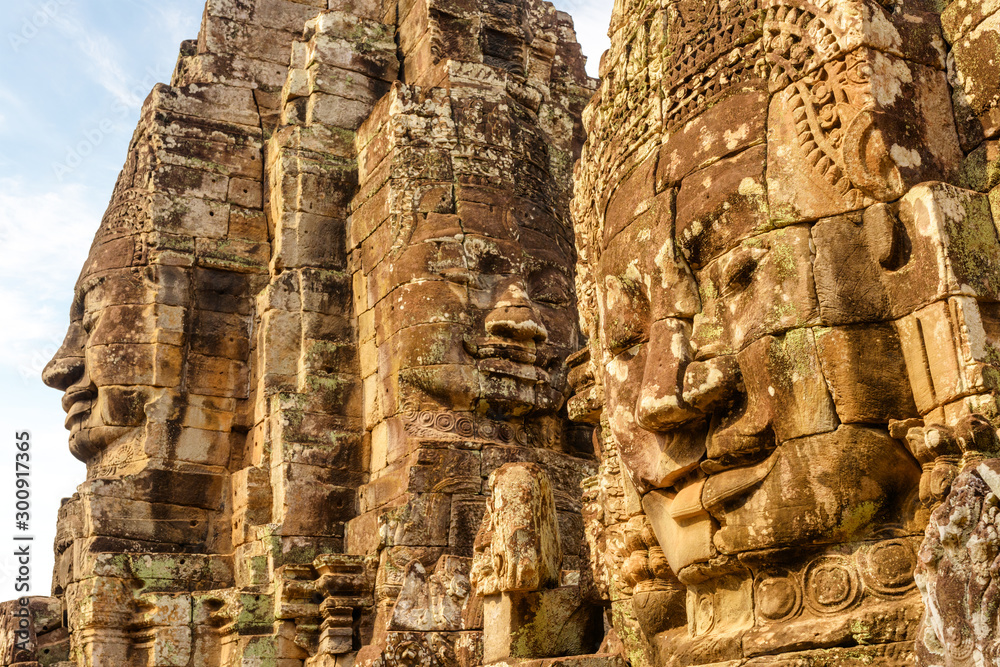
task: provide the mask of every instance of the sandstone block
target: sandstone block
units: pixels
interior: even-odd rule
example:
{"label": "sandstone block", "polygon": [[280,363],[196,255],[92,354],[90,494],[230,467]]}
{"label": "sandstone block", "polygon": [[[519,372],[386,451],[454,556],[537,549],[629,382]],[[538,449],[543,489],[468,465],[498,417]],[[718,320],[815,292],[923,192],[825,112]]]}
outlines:
{"label": "sandstone block", "polygon": [[442,555],[433,571],[428,571],[416,559],[408,565],[401,590],[395,604],[389,626],[389,631],[452,632],[478,628],[476,622],[481,620],[480,612],[476,613],[481,602],[473,596],[469,577],[470,559]]}
{"label": "sandstone block", "polygon": [[680,184],[681,180],[697,169],[705,167],[714,162],[741,152],[750,147],[764,142],[766,138],[766,112],[767,96],[761,89],[734,94],[671,133],[661,148],[657,168],[657,191]]}
{"label": "sandstone block", "polygon": [[830,329],[817,329],[815,336],[823,373],[829,386],[841,423],[867,422],[879,424],[916,417],[917,411],[906,373],[903,351],[896,330],[889,324],[863,326],[837,327]]}
{"label": "sandstone block", "polygon": [[[806,89],[796,82],[774,96],[768,116],[768,201],[779,222],[791,223],[838,215],[865,207],[877,201],[890,201],[903,195],[910,187],[923,181],[949,178],[961,161],[957,136],[951,131],[946,99],[949,95],[943,72],[880,52],[862,49],[843,56],[844,63],[830,62],[804,79]],[[874,98],[875,108],[865,111],[853,101],[838,107],[834,102],[833,90],[843,90],[849,99],[866,94]],[[842,73],[858,64],[872,71],[869,80],[853,84]],[[831,117],[844,115],[830,131],[809,118],[824,114]],[[822,80],[821,95],[804,92]],[[882,137],[880,141],[868,141],[875,135]],[[921,100],[919,107],[910,101]]]}
{"label": "sandstone block", "polygon": [[159,111],[179,114],[251,127],[259,127],[259,121],[251,90],[216,84],[207,86],[194,85],[181,88],[168,87],[160,84],[154,88],[146,104]]}
{"label": "sandstone block", "polygon": [[996,13],[986,16],[984,8],[973,9],[956,7],[953,15],[965,13],[963,23],[973,24],[975,14],[986,17],[984,19],[953,42],[948,62],[949,83],[952,87],[956,119],[964,149],[971,150],[984,139],[994,138],[1000,128],[1000,114],[995,107],[1000,98],[997,92],[1000,81],[989,64],[1000,52],[1000,42],[996,37],[1000,16]]}
{"label": "sandstone block", "polygon": [[673,572],[678,573],[691,564],[708,561],[715,554],[712,539],[715,530],[711,518],[701,502],[701,493],[705,482],[697,482],[684,487],[679,493],[652,491],[642,498],[643,508],[650,521],[658,542]]}
{"label": "sandstone block", "polygon": [[771,215],[766,193],[767,183],[764,176],[767,165],[767,148],[762,145],[746,149],[733,157],[723,159],[684,178],[677,195],[676,238],[693,265],[702,266],[733,247],[742,240],[767,230],[770,226]]}
{"label": "sandstone block", "polygon": [[[805,226],[795,226],[769,232],[743,241],[741,245],[695,273],[702,299],[702,311],[695,316],[692,344],[706,356],[738,351],[756,339],[794,328],[818,323],[820,312],[814,286],[810,230]],[[768,296],[776,292],[783,294],[779,304]]]}
{"label": "sandstone block", "polygon": [[[812,227],[812,238],[815,245],[814,273],[821,318],[824,325],[833,326],[863,322],[881,322],[891,318],[888,290],[881,282],[882,269],[879,264],[880,257],[873,257],[874,247],[868,242],[868,233],[883,239],[886,234],[878,227],[885,227],[881,220],[872,219],[865,224],[856,216],[840,216],[821,220]],[[894,221],[889,220],[890,210],[875,212],[873,206],[870,218],[879,215],[889,221],[888,236],[892,239]],[[851,266],[852,274],[849,280],[843,274],[843,266]]]}
{"label": "sandstone block", "polygon": [[[845,533],[863,534],[876,516],[899,516],[907,493],[917,489],[920,473],[919,466],[899,443],[880,430],[843,424],[837,431],[793,440],[782,444],[763,465],[751,468],[737,468],[709,476],[702,494],[702,502],[712,515],[718,516],[722,526],[712,540],[721,553],[736,553],[756,548],[772,548],[783,544],[834,543]],[[811,484],[788,485],[787,479],[811,479]],[[824,470],[838,470],[836,475],[824,477]]]}
{"label": "sandstone block", "polygon": [[926,414],[935,408],[963,396],[987,392],[993,389],[997,382],[995,369],[987,362],[995,353],[993,309],[986,309],[986,318],[975,300],[969,297],[954,297],[930,305],[896,322],[896,327],[906,361],[906,366],[917,407],[921,414]]}
{"label": "sandstone block", "polygon": [[489,596],[484,600],[484,661],[490,663],[511,659],[537,658],[564,655],[582,655],[596,651],[599,644],[601,616],[597,608],[589,607],[579,596],[579,590],[574,586],[539,591],[511,593]]}

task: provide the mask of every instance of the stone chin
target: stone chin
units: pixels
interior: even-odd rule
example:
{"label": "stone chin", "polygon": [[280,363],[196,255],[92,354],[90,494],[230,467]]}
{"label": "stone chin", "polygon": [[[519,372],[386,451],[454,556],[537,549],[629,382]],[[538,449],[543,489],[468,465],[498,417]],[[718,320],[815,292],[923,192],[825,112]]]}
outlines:
{"label": "stone chin", "polygon": [[[77,398],[69,402],[65,424],[69,433],[69,448],[74,457],[89,464],[109,450],[125,442],[140,437],[144,432],[147,421],[146,408],[156,404],[155,397],[144,389],[125,387],[102,387],[97,389],[95,398]],[[93,396],[93,390],[84,393]]]}
{"label": "stone chin", "polygon": [[[559,411],[565,401],[566,375],[562,365],[551,372],[538,365],[496,357],[488,357],[478,360],[477,369],[481,378],[480,407],[486,407],[488,412],[496,412],[515,417],[538,413],[542,414]],[[546,364],[546,368],[551,368],[552,364]]]}
{"label": "stone chin", "polygon": [[116,445],[138,436],[142,429],[137,427],[108,426],[101,424],[92,425],[88,424],[71,430],[69,440],[69,449],[73,456],[84,463],[90,464],[96,458]]}

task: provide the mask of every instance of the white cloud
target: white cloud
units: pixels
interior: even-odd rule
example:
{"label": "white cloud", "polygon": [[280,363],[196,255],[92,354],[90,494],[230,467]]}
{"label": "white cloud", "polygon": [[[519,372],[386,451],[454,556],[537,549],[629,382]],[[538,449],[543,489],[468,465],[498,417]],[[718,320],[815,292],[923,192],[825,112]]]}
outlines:
{"label": "white cloud", "polygon": [[[62,185],[45,189],[19,178],[0,178],[0,245],[4,250],[4,260],[0,265],[0,312],[4,312],[4,325],[0,332],[0,398],[4,406],[1,424],[5,433],[31,429],[34,443],[33,489],[31,525],[37,548],[33,561],[32,594],[48,594],[57,515],[60,499],[72,494],[76,485],[85,479],[85,468],[69,454],[59,393],[41,385],[40,372],[60,344],[68,322],[68,308],[75,278],[86,257],[102,206],[84,186]],[[0,590],[12,592],[12,561],[6,556],[0,557]],[[12,458],[0,458],[0,480],[12,479]],[[0,500],[0,510],[8,517],[13,510],[12,497]],[[13,527],[7,526],[0,534],[8,537]]]}

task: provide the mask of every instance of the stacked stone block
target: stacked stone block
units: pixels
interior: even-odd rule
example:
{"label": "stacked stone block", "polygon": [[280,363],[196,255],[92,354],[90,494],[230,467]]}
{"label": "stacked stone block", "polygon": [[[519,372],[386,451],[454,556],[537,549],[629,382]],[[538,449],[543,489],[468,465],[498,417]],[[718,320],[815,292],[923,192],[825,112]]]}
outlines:
{"label": "stacked stone block", "polygon": [[[441,537],[399,537],[397,541],[457,555],[440,566],[440,577],[464,577],[484,499],[481,454],[447,442],[428,447],[386,438],[389,420],[403,411],[381,395],[370,371],[420,343],[387,337],[378,340],[392,349],[371,350],[379,326],[356,281],[364,264],[351,219],[377,164],[361,125],[384,116],[403,80],[419,79],[429,95],[448,98],[452,71],[470,70],[455,85],[490,89],[493,118],[528,104],[515,126],[532,135],[543,125],[551,140],[532,139],[542,163],[530,166],[517,197],[538,193],[565,252],[572,252],[565,215],[571,163],[582,140],[577,118],[589,86],[568,18],[542,3],[502,12],[493,7],[262,0],[237,2],[207,2],[199,38],[183,44],[171,86],[157,86],[147,101],[126,164],[80,284],[68,341],[46,372],[46,381],[74,396],[73,452],[88,463],[88,482],[61,508],[54,598],[38,605],[36,655],[43,664],[229,665],[233,664],[350,665],[365,644],[373,658],[402,649],[383,642],[392,607],[377,607],[377,592],[403,586],[395,562],[387,564],[368,534],[353,552],[347,523],[355,517],[408,536],[414,521],[434,522]],[[506,422],[499,406],[477,422],[510,452],[563,466],[563,520],[571,529],[579,522],[575,488],[586,459],[527,447],[526,431]],[[546,358],[555,379],[543,405],[519,404],[516,424],[537,407],[545,411],[545,443],[564,446],[565,421],[553,414],[564,399],[559,359],[578,345],[571,316]],[[465,143],[481,183],[491,177],[491,136]],[[459,629],[462,661],[475,661],[481,643],[475,614]],[[412,570],[410,590],[422,589],[418,561],[401,554],[398,568]],[[444,151],[449,173],[433,177],[453,193],[452,152]],[[42,607],[64,609],[66,621],[53,629]],[[525,21],[538,24],[533,45],[523,45]],[[412,167],[404,192],[428,176]],[[512,173],[523,166],[505,152],[503,169]],[[442,453],[461,478],[457,484],[440,464]],[[432,627],[401,621],[411,632],[426,632]],[[398,480],[385,473],[391,450]],[[400,484],[418,489],[410,495],[394,492]],[[556,268],[567,273],[572,260],[562,259]],[[515,107],[503,105],[509,87]],[[563,305],[572,313],[571,290]]]}
{"label": "stacked stone block", "polygon": [[997,464],[1000,233],[997,226],[997,3],[918,0],[632,0],[616,3],[599,89],[587,78],[569,18],[544,2],[209,0],[198,40],[184,43],[171,84],[152,91],[78,287],[66,342],[44,375],[65,393],[71,451],[88,464],[88,480],[60,511],[54,598],[32,600],[31,650],[16,655],[5,624],[0,651],[4,664],[267,665],[619,665],[992,664]]}
{"label": "stacked stone block", "polygon": [[[252,412],[248,358],[254,326],[255,295],[266,285],[270,247],[263,202],[264,143],[276,120],[266,109],[276,109],[292,38],[288,21],[299,25],[319,8],[288,2],[270,7],[236,7],[226,3],[209,3],[199,40],[184,44],[171,86],[157,86],[146,101],[127,161],[83,276],[108,286],[89,314],[96,323],[80,354],[71,348],[80,341],[67,339],[67,357],[79,359],[98,388],[98,404],[115,393],[102,388],[115,379],[101,377],[102,367],[128,374],[113,411],[100,406],[104,423],[136,427],[139,431],[106,449],[76,453],[88,463],[90,481],[61,510],[54,591],[65,603],[72,647],[62,655],[80,665],[133,661],[137,664],[219,664],[222,642],[207,617],[223,605],[211,591],[233,586],[230,461],[241,459]],[[262,53],[251,43],[234,36],[262,33],[283,56]],[[61,364],[50,366],[48,381],[60,384],[72,381]],[[86,298],[82,295],[81,327],[88,327]]]}
{"label": "stacked stone block", "polygon": [[[461,603],[430,623],[412,618],[423,603],[435,609],[437,581],[467,589],[473,541],[489,493],[484,483],[492,471],[507,461],[538,460],[556,472],[560,513],[566,527],[566,549],[575,570],[581,535],[577,489],[586,462],[573,453],[575,437],[556,416],[545,416],[564,400],[557,394],[525,398],[512,388],[484,386],[465,343],[485,336],[488,319],[504,289],[497,281],[519,282],[521,251],[509,234],[519,227],[522,242],[533,233],[550,235],[541,245],[572,253],[565,220],[569,158],[578,142],[571,115],[581,102],[582,77],[557,79],[558,67],[568,65],[549,51],[549,68],[535,67],[527,82],[490,65],[483,41],[455,33],[455,25],[474,25],[472,12],[418,3],[400,10],[399,42],[404,56],[402,79],[378,104],[358,133],[359,189],[353,203],[347,242],[352,251],[354,301],[358,319],[366,437],[370,440],[369,481],[359,491],[359,516],[347,525],[348,552],[378,558],[372,642],[357,657],[361,662],[397,661],[408,651],[435,656],[446,664],[478,664],[482,659],[482,613]],[[556,318],[549,336],[559,354],[567,355],[576,344],[573,322]],[[497,270],[486,265],[492,256],[510,268]],[[554,127],[568,131],[552,133],[548,147],[541,132]],[[542,125],[543,112],[553,125]]]}
{"label": "stacked stone block", "polygon": [[[261,568],[239,586],[264,587],[274,595],[274,627],[267,627],[257,641],[269,644],[279,659],[302,660],[317,652],[332,656],[353,651],[351,607],[347,611],[348,644],[332,646],[324,629],[324,606],[316,602],[315,580],[323,576],[322,556],[343,553],[344,525],[356,513],[356,490],[364,480],[361,391],[345,242],[349,201],[358,183],[352,136],[395,75],[398,67],[388,29],[376,20],[342,11],[326,11],[306,23],[303,40],[293,43],[291,68],[282,95],[281,125],[270,139],[268,151],[269,218],[272,240],[270,283],[256,299],[259,325],[255,357],[256,381],[255,423],[246,453],[244,476],[234,487],[234,493],[246,493],[236,512],[245,511],[237,551],[260,559]],[[363,587],[350,598],[364,597]]]}

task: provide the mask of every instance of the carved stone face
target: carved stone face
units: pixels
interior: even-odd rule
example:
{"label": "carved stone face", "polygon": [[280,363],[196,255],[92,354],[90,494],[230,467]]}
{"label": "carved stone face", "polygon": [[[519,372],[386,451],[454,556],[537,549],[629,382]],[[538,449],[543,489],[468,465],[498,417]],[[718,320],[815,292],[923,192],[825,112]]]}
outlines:
{"label": "carved stone face", "polygon": [[[689,178],[693,195],[685,182],[677,195],[669,189],[637,206],[620,204],[634,192],[654,192],[655,156],[618,184],[607,210],[627,213],[624,220],[609,216],[595,273],[608,427],[674,570],[723,552],[728,554],[841,539],[900,512],[898,503],[914,486],[920,470],[902,446],[883,431],[889,419],[916,416],[898,340],[890,325],[872,323],[866,329],[825,325],[814,273],[829,273],[830,254],[840,254],[835,270],[839,276],[878,281],[865,259],[831,252],[828,231],[820,225],[801,224],[775,228],[758,209],[767,207],[754,175],[762,172],[764,152],[750,147],[742,156],[722,161]],[[718,198],[719,208],[711,225],[697,219],[701,199]],[[870,388],[878,395],[879,414],[865,412],[859,395]],[[856,228],[845,218],[836,223]]]}
{"label": "carved stone face", "polygon": [[[920,472],[903,444],[888,437],[888,421],[927,414],[907,375],[910,344],[895,322],[912,310],[911,300],[929,303],[939,296],[897,289],[919,249],[922,237],[896,243],[897,230],[914,227],[890,204],[923,180],[948,178],[962,157],[947,114],[949,93],[941,68],[942,38],[915,14],[870,7],[883,29],[870,31],[856,17],[860,3],[769,0],[757,3],[680,3],[667,15],[669,48],[645,53],[643,44],[617,45],[622,53],[644,53],[651,71],[664,71],[660,135],[650,141],[642,124],[619,122],[625,97],[641,106],[648,95],[627,89],[629,79],[612,79],[599,103],[578,181],[577,202],[584,217],[596,311],[594,365],[603,377],[606,425],[674,571],[721,554],[800,545],[838,543],[868,535],[887,523],[906,523],[901,499],[910,497]],[[723,52],[758,26],[764,36],[740,58],[715,61],[694,54]]]}
{"label": "carved stone face", "polygon": [[[186,169],[158,163],[154,155],[159,128],[143,123],[134,137],[129,155],[77,283],[65,342],[43,372],[43,382],[66,393],[63,400],[72,454],[87,463],[89,478],[135,474],[148,462],[150,469],[190,464],[218,467],[228,465],[233,422],[237,419],[238,403],[249,396],[249,356],[252,306],[268,256],[262,217],[235,206],[223,216],[185,200],[182,207],[175,198],[151,196],[148,185],[152,180],[179,191],[188,187]],[[250,157],[241,168],[249,172],[259,164],[251,151]],[[239,141],[253,147],[253,140],[241,135]]]}
{"label": "carved stone face", "polygon": [[142,236],[133,235],[105,240],[98,236],[76,285],[69,328],[62,346],[44,370],[43,379],[49,386],[65,392],[62,404],[67,413],[66,427],[70,432],[70,449],[77,458],[89,462],[115,445],[129,442],[146,421],[145,406],[164,393],[166,387],[180,385],[180,360],[163,357],[163,348],[155,343],[172,333],[170,323],[163,320],[164,330],[158,332],[154,310],[167,314],[164,306],[155,304],[155,284],[148,278],[156,273],[152,267],[131,266],[142,247]]}
{"label": "carved stone face", "polygon": [[381,289],[389,295],[382,302],[381,318],[388,343],[381,346],[380,363],[385,382],[398,377],[399,404],[478,411],[500,417],[557,411],[563,403],[566,381],[563,361],[576,344],[575,305],[571,272],[572,251],[564,239],[548,237],[518,222],[533,206],[524,201],[492,190],[463,188],[462,200],[457,216],[432,213],[420,216],[408,244],[381,274]]}
{"label": "carved stone face", "polygon": [[684,265],[676,261],[670,223],[662,226],[660,216],[669,214],[669,207],[661,203],[608,240],[595,276],[599,298],[601,338],[604,349],[605,415],[631,473],[640,486],[663,487],[690,471],[704,452],[704,436],[689,438],[685,431],[676,441],[665,433],[699,415],[684,408],[680,400],[682,389],[677,377],[690,357],[691,318],[699,311],[699,299],[694,278]]}

